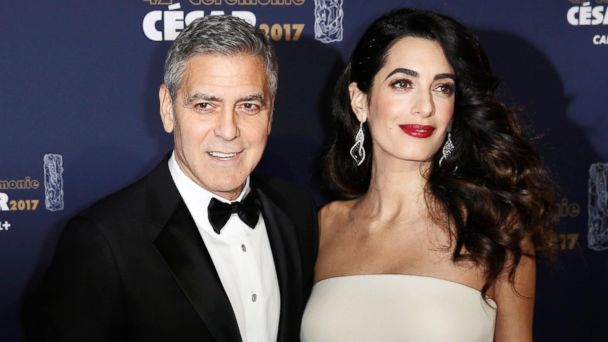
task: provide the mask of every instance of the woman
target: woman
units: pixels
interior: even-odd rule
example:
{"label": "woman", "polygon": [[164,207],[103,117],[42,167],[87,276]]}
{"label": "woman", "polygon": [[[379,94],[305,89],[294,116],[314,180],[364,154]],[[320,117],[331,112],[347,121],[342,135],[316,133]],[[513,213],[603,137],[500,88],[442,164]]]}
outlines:
{"label": "woman", "polygon": [[332,187],[347,200],[329,203],[319,213],[321,236],[316,271],[316,282],[304,315],[301,337],[304,342],[343,341],[531,341],[535,278],[535,254],[552,249],[553,231],[557,219],[551,182],[537,153],[518,125],[514,113],[494,96],[497,82],[475,37],[462,25],[448,17],[427,11],[404,9],[389,13],[374,22],[359,41],[336,89],[333,113],[336,120],[336,136],[325,158],[326,175]]}

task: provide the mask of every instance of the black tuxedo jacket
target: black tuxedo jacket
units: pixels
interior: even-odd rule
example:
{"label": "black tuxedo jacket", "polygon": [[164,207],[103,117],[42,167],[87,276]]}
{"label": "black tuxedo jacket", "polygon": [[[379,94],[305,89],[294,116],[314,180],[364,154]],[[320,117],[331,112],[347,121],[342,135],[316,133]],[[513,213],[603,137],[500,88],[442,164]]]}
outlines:
{"label": "black tuxedo jacket", "polygon": [[[141,180],[101,201],[73,218],[66,226],[47,274],[26,312],[26,337],[36,341],[76,341],[80,342],[111,341],[217,341],[222,342],[241,341],[236,319],[211,259],[192,218],[172,180],[166,158],[149,174]],[[281,300],[278,341],[299,341],[300,320],[312,285],[318,237],[315,209],[308,195],[298,188],[276,180],[264,180],[251,177],[252,190],[258,192],[276,268]]]}

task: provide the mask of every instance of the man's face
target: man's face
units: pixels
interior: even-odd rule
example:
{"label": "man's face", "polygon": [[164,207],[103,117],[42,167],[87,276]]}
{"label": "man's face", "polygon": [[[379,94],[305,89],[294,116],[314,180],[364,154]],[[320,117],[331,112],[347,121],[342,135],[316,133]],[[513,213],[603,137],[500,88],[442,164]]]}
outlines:
{"label": "man's face", "polygon": [[240,193],[247,178],[261,159],[271,128],[273,100],[268,88],[268,82],[262,61],[259,57],[247,54],[231,56],[215,54],[199,54],[189,58],[185,66],[181,83],[178,88],[175,102],[172,101],[168,89],[162,84],[159,93],[161,117],[165,131],[173,134],[176,160],[182,171],[200,186],[213,193],[227,199],[235,199]]}

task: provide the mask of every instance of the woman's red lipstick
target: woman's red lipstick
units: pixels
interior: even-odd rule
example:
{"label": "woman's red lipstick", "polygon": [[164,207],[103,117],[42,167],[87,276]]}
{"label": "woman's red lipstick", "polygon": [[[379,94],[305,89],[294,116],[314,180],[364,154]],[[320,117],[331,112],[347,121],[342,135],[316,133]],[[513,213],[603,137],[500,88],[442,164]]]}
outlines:
{"label": "woman's red lipstick", "polygon": [[403,125],[399,125],[399,126],[404,132],[405,133],[411,136],[418,138],[426,138],[430,136],[434,132],[435,128],[434,126],[427,125],[409,124],[405,124]]}

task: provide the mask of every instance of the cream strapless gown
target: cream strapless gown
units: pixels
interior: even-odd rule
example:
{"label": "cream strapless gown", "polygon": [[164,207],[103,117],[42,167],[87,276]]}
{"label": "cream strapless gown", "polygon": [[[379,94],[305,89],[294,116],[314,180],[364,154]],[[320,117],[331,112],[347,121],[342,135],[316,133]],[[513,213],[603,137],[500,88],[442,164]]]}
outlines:
{"label": "cream strapless gown", "polygon": [[341,276],[323,280],[314,285],[312,292],[304,313],[301,329],[301,342],[391,342],[395,341],[438,342],[493,342],[496,311],[496,304],[490,299],[484,301],[479,290],[454,282],[425,276],[390,274],[378,274],[376,275],[363,275]]}

